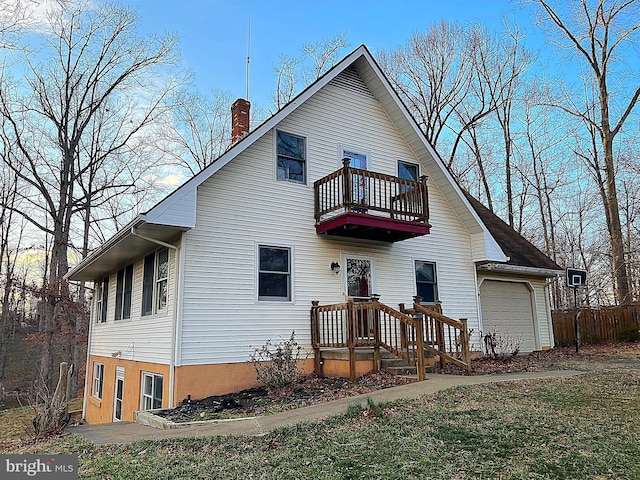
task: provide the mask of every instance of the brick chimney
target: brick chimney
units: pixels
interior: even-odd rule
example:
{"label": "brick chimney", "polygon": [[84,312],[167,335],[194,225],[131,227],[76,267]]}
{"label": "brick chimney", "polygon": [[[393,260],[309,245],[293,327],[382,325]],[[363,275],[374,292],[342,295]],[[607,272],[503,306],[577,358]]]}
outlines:
{"label": "brick chimney", "polygon": [[232,122],[232,144],[234,144],[244,137],[249,132],[250,126],[249,120],[250,102],[239,97],[231,106]]}

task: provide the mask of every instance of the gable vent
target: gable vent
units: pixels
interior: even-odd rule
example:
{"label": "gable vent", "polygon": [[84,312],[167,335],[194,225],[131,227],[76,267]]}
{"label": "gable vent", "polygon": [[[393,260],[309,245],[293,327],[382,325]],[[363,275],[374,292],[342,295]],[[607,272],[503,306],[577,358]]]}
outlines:
{"label": "gable vent", "polygon": [[353,66],[349,66],[328,84],[331,85],[349,90],[372,99],[376,99],[375,98]]}

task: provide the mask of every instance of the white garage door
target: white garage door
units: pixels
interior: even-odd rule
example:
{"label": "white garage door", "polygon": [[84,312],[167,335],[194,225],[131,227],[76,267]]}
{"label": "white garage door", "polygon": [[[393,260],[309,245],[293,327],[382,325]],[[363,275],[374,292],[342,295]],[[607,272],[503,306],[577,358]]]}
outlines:
{"label": "white garage door", "polygon": [[[499,341],[503,344],[510,342],[521,343],[520,353],[526,353],[536,350],[536,341],[531,293],[525,283],[485,280],[481,285],[480,290],[483,333],[496,332]],[[512,351],[512,346],[506,348]],[[512,353],[508,351],[502,353]]]}

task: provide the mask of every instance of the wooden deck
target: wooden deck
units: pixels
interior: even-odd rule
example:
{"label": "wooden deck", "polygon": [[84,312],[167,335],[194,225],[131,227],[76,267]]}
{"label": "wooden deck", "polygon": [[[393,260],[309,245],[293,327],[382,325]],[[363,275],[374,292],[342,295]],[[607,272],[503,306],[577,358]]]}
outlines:
{"label": "wooden deck", "polygon": [[374,348],[374,372],[380,368],[380,349],[383,348],[407,363],[416,367],[419,380],[424,380],[425,370],[425,352],[432,352],[439,356],[442,367],[447,362],[455,363],[471,373],[471,361],[466,320],[456,321],[414,302],[412,310],[398,311],[374,299],[364,302],[350,302],[321,306],[316,300],[312,303],[311,320],[312,346],[314,350],[315,370],[317,374],[321,374],[321,349],[336,348],[348,348],[349,376],[353,381],[356,376],[356,349],[364,347]]}

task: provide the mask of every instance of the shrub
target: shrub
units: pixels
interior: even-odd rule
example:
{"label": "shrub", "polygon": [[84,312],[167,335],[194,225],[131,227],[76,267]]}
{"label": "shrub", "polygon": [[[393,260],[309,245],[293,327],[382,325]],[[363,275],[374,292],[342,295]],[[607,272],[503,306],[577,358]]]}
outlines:
{"label": "shrub", "polygon": [[292,392],[302,373],[299,366],[301,358],[302,349],[295,340],[295,330],[288,340],[282,339],[279,343],[273,344],[269,339],[263,346],[254,348],[250,354],[250,358],[256,371],[257,377],[266,387],[270,395],[275,396],[284,396]]}
{"label": "shrub", "polygon": [[509,356],[515,356],[519,353],[524,341],[522,335],[505,332],[501,332],[494,329],[487,333],[482,335],[486,355],[495,359],[503,358]]}

